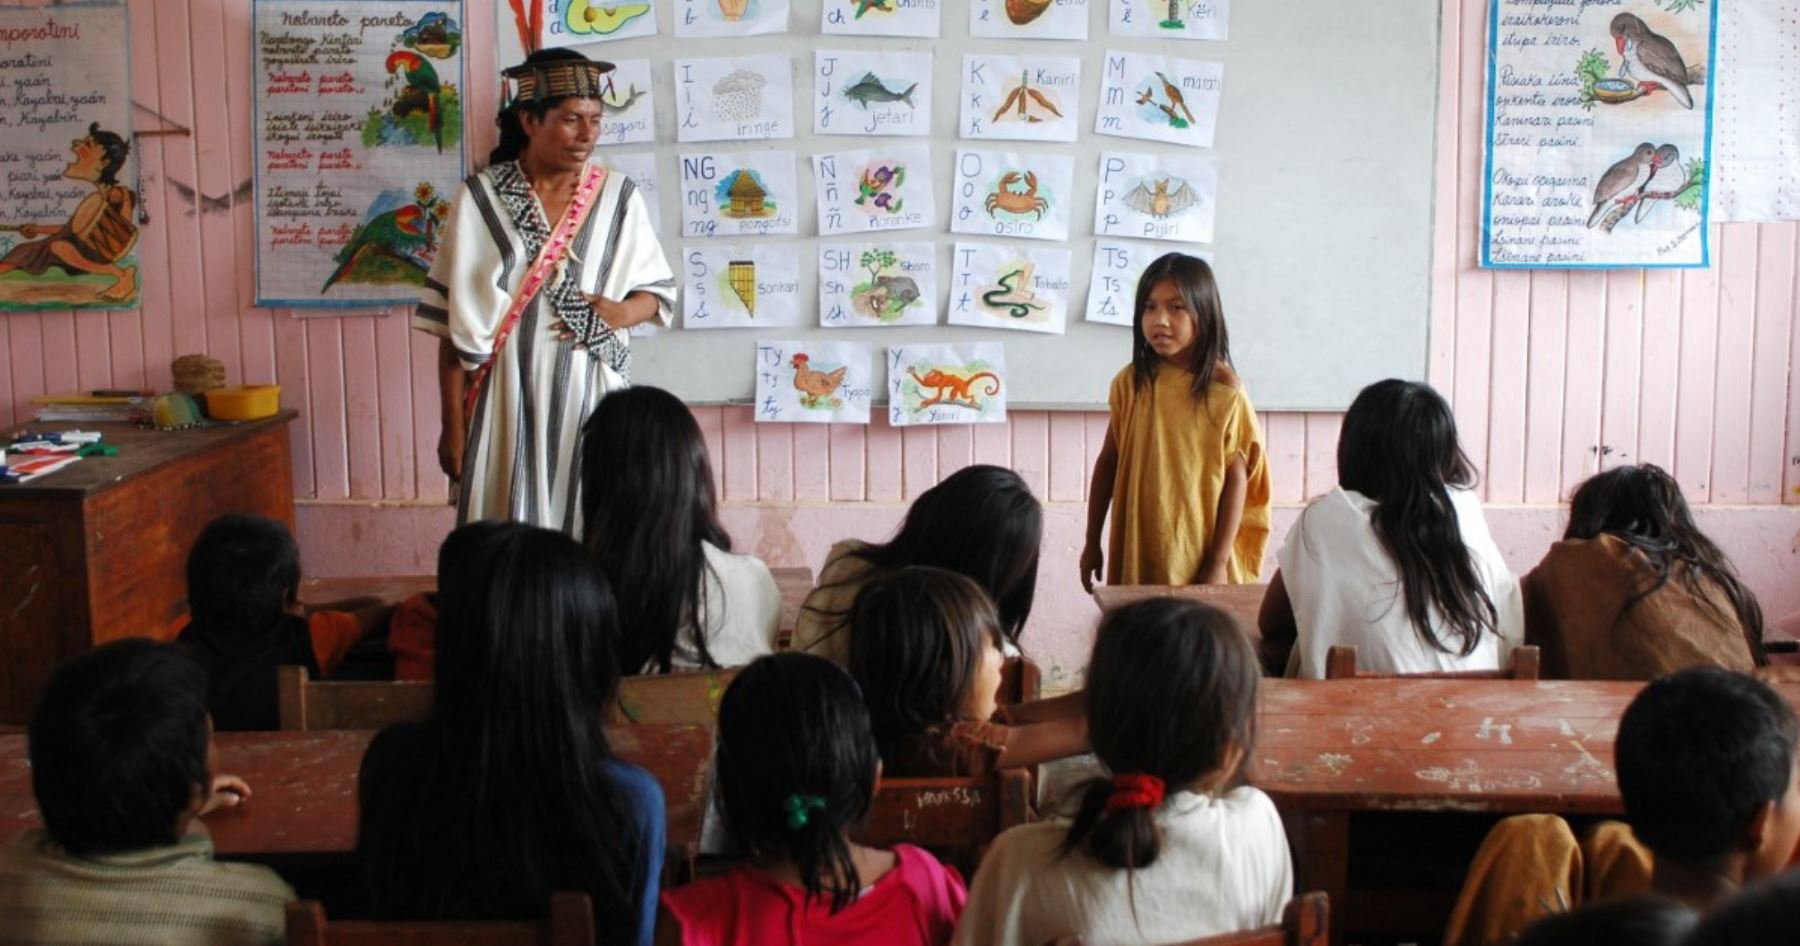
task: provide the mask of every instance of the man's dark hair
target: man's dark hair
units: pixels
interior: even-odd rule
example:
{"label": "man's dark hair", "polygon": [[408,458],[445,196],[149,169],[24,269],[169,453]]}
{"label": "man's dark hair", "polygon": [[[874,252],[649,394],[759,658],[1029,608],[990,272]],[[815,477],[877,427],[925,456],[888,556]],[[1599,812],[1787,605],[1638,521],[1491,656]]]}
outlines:
{"label": "man's dark hair", "polygon": [[50,835],[72,854],[86,856],[175,844],[178,817],[191,805],[197,785],[203,791],[209,780],[207,757],[206,680],[204,671],[179,648],[145,639],[131,639],[108,644],[61,664],[52,675],[35,710],[28,733],[34,795]]}
{"label": "man's dark hair", "polygon": [[1680,671],[1650,682],[1629,705],[1621,719],[1615,745],[1618,785],[1634,834],[1658,856],[1694,866],[1714,862],[1736,848],[1763,804],[1782,800],[1792,776],[1798,726],[1789,703],[1767,685],[1750,676],[1709,666]]}

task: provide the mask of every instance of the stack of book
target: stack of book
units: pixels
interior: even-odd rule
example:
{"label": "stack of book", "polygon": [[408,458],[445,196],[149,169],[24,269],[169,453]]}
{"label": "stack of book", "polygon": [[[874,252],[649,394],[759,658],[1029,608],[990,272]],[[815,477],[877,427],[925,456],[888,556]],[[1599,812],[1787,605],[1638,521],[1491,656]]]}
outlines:
{"label": "stack of book", "polygon": [[147,418],[154,398],[153,392],[121,390],[102,390],[85,393],[35,396],[31,400],[37,409],[35,419],[40,422],[64,422],[85,423],[108,422],[137,422]]}

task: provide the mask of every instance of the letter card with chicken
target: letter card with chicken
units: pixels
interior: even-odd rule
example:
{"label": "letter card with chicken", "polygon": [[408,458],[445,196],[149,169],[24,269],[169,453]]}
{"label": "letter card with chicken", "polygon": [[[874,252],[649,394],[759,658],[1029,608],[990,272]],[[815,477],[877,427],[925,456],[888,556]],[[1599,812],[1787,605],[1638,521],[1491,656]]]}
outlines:
{"label": "letter card with chicken", "polygon": [[759,341],[757,346],[755,413],[756,422],[841,423],[868,424],[873,396],[872,348],[868,343],[833,341]]}

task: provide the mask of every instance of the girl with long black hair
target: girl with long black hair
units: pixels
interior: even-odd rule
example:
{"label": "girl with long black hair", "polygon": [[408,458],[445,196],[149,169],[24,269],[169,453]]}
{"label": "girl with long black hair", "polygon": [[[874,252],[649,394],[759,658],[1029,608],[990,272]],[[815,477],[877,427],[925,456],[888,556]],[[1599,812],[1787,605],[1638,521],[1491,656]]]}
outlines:
{"label": "girl with long black hair", "polygon": [[731,554],[732,541],[718,520],[713,478],[704,438],[688,407],[671,393],[654,387],[632,387],[603,397],[583,429],[581,455],[585,541],[614,588],[620,615],[619,664],[626,675],[740,666],[774,650],[780,607],[780,593],[767,566],[754,556]]}
{"label": "girl with long black hair", "polygon": [[1652,463],[1612,468],[1585,481],[1574,494],[1564,540],[1554,544],[1541,563],[1525,579],[1526,641],[1542,648],[1544,674],[1551,678],[1648,680],[1691,666],[1714,665],[1744,672],[1766,663],[1761,608],[1726,556],[1696,525],[1677,481]]}
{"label": "girl with long black hair", "polygon": [[1489,532],[1474,488],[1475,474],[1458,441],[1454,416],[1444,399],[1426,384],[1390,379],[1365,387],[1346,413],[1338,444],[1339,487],[1309,504],[1287,536],[1259,618],[1266,644],[1296,639],[1289,675],[1322,678],[1329,647],[1344,644],[1358,648],[1358,670],[1398,673],[1497,669],[1505,651],[1521,640],[1523,618],[1516,579],[1507,568]]}
{"label": "girl with long black hair", "polygon": [[606,580],[582,546],[563,534],[520,524],[489,521],[466,526],[450,536],[462,549],[456,574],[442,575],[434,709],[424,722],[387,727],[370,743],[360,772],[358,856],[370,909],[377,917],[393,919],[497,919],[542,917],[554,890],[574,890],[588,893],[602,942],[650,944],[665,840],[665,815],[662,791],[646,771],[612,758],[601,720],[619,682],[612,648],[618,625]]}

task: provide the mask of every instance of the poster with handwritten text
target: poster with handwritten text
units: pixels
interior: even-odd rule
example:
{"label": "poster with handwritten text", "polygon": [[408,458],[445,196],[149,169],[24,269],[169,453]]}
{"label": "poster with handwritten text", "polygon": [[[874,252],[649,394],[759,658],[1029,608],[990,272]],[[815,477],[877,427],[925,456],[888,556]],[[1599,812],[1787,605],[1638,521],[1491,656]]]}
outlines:
{"label": "poster with handwritten text", "polygon": [[452,200],[463,178],[463,4],[458,0],[419,2],[257,0],[254,7],[254,161],[257,228],[257,304],[267,306],[360,306],[415,301],[439,246]]}
{"label": "poster with handwritten text", "polygon": [[607,85],[602,98],[602,118],[599,142],[604,145],[654,142],[656,106],[650,61],[646,59],[623,59],[616,62],[614,70],[605,77]]}
{"label": "poster with handwritten text", "polygon": [[679,37],[732,37],[787,32],[790,9],[789,0],[675,0],[673,34]]}
{"label": "poster with handwritten text", "polygon": [[834,135],[925,136],[930,134],[932,102],[932,54],[928,51],[889,51],[816,49],[813,106],[813,133]]}
{"label": "poster with handwritten text", "polygon": [[873,393],[873,347],[866,342],[814,341],[758,341],[756,355],[755,420],[760,423],[833,423],[868,424]]}
{"label": "poster with handwritten text", "polygon": [[1195,147],[1212,148],[1222,92],[1224,67],[1220,63],[1107,49],[1103,61],[1104,66],[1094,130],[1098,134],[1152,140]]}
{"label": "poster with handwritten text", "polygon": [[879,327],[936,324],[938,296],[936,277],[937,259],[936,245],[929,242],[883,242],[849,243],[834,242],[819,247],[819,325],[829,328]]}
{"label": "poster with handwritten text", "polygon": [[821,5],[820,30],[823,35],[860,35],[865,36],[935,38],[940,37],[942,6],[947,0],[825,0]]}
{"label": "poster with handwritten text", "polygon": [[1499,0],[1492,5],[1481,265],[1499,268],[1695,267],[1708,265],[1708,203],[1715,24],[1719,4],[1671,0],[1630,0],[1547,11],[1539,2]]}
{"label": "poster with handwritten text", "polygon": [[881,148],[813,155],[818,231],[825,236],[935,227],[937,222],[930,147],[925,144],[908,142]]}
{"label": "poster with handwritten text", "polygon": [[49,7],[0,8],[0,166],[4,166],[5,200],[0,200],[0,312],[79,308],[111,309],[136,307],[141,284],[136,253],[140,197],[136,190],[126,9],[122,1]]}
{"label": "poster with handwritten text", "polygon": [[1072,214],[1071,197],[1073,190],[1074,159],[1068,156],[1038,152],[1004,152],[964,149],[956,151],[951,231],[957,233],[1062,241],[1068,239]]}
{"label": "poster with handwritten text", "polygon": [[658,32],[653,0],[637,2],[613,2],[609,0],[494,0],[497,28],[513,31],[520,38],[520,48],[549,48],[585,45],[654,35]]}
{"label": "poster with handwritten text", "polygon": [[1057,40],[1084,40],[1088,38],[1089,14],[1089,0],[966,0],[968,8],[969,36],[981,38]]}
{"label": "poster with handwritten text", "polygon": [[886,350],[890,426],[908,426],[1005,422],[1009,385],[1002,342],[976,342],[958,345],[938,344],[898,345]]}
{"label": "poster with handwritten text", "polygon": [[1071,142],[1077,141],[1081,59],[1072,57],[964,55],[959,129],[962,139],[1000,139]]}
{"label": "poster with handwritten text", "polygon": [[1219,171],[1218,161],[1205,157],[1184,157],[1108,151],[1101,154],[1094,220],[1095,235],[1141,238],[1188,243],[1210,243],[1213,239]]}
{"label": "poster with handwritten text", "polygon": [[958,243],[953,246],[950,272],[951,286],[947,323],[954,325],[1054,334],[1064,333],[1070,292],[1072,254],[1067,250],[1021,244]]}
{"label": "poster with handwritten text", "polygon": [[[1170,246],[1143,242],[1100,239],[1095,244],[1092,265],[1092,274],[1085,315],[1085,321],[1128,327],[1133,324],[1139,279],[1144,270],[1156,259],[1172,251]],[[1185,247],[1175,251],[1198,257],[1212,264],[1213,253]]]}
{"label": "poster with handwritten text", "polygon": [[800,328],[803,324],[798,247],[791,245],[687,245],[681,249],[683,327],[688,330],[779,326]]}
{"label": "poster with handwritten text", "polygon": [[779,54],[678,60],[674,62],[678,132],[678,140],[683,143],[722,140],[757,140],[791,138],[794,134],[794,95],[790,56]]}
{"label": "poster with handwritten text", "polygon": [[751,152],[686,154],[681,157],[683,235],[694,237],[732,237],[798,233],[798,196],[795,155],[790,151],[759,151]]}

